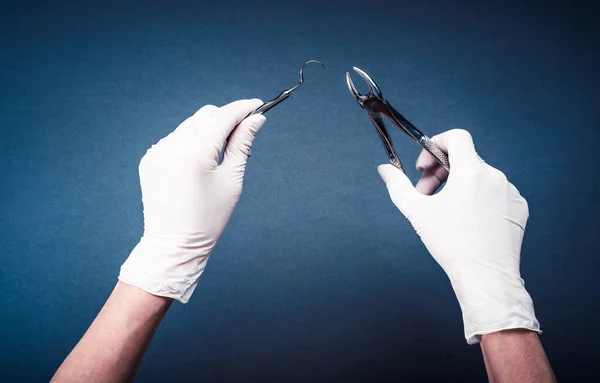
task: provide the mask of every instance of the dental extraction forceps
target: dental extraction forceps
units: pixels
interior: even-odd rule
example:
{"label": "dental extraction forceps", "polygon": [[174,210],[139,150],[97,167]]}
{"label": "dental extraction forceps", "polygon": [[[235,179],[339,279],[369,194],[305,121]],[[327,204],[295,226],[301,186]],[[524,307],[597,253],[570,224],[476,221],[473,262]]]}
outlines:
{"label": "dental extraction forceps", "polygon": [[310,60],[303,64],[300,70],[300,81],[294,86],[281,92],[278,96],[271,100],[264,103],[249,115],[257,114],[261,114],[266,112],[280,103],[286,99],[290,96],[292,92],[299,88],[304,82],[304,75],[303,73],[305,68],[308,64],[315,63],[320,64],[325,70],[325,66],[319,61],[315,60]]}
{"label": "dental extraction forceps", "polygon": [[429,138],[407,120],[389,104],[389,102],[384,98],[380,89],[372,78],[365,71],[353,66],[353,70],[357,72],[365,81],[368,85],[370,90],[368,95],[363,95],[358,92],[348,72],[346,72],[346,81],[350,92],[359,105],[365,110],[373,123],[382,141],[385,148],[391,164],[404,172],[402,165],[383,120],[381,116],[385,116],[409,136],[424,149],[431,153],[442,166],[448,171],[451,169],[447,155]]}

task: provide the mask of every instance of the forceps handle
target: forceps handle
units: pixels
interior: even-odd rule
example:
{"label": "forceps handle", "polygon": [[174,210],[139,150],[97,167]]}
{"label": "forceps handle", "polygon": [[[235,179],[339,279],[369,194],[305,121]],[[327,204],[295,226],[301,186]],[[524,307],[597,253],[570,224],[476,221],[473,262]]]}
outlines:
{"label": "forceps handle", "polygon": [[450,172],[450,164],[447,155],[428,137],[413,125],[403,116],[391,106],[385,99],[382,104],[382,112],[424,149],[433,155],[439,163],[443,166],[446,171]]}
{"label": "forceps handle", "polygon": [[450,164],[447,156],[430,138],[424,135],[418,141],[419,145],[425,149],[434,156],[439,163],[449,172],[450,170]]}

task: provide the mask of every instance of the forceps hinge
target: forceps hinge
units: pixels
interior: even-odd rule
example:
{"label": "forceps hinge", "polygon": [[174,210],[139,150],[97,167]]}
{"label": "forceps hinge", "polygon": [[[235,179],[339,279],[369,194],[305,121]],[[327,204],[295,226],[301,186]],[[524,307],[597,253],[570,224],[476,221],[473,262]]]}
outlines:
{"label": "forceps hinge", "polygon": [[383,120],[382,116],[386,117],[425,150],[432,154],[443,168],[449,171],[450,167],[448,156],[428,137],[406,119],[395,109],[394,109],[384,97],[380,89],[373,79],[366,72],[354,66],[353,70],[357,72],[365,81],[369,88],[369,92],[366,96],[358,92],[348,72],[346,74],[346,80],[349,91],[358,104],[365,110],[373,123],[380,137],[385,148],[391,164],[404,171],[402,165]]}

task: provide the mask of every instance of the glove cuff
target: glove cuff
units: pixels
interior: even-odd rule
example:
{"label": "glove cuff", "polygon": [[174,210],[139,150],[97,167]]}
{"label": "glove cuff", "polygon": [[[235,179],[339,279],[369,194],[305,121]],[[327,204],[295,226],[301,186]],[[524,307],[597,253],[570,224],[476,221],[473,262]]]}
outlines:
{"label": "glove cuff", "polygon": [[163,240],[144,236],[132,251],[129,257],[121,267],[118,279],[123,282],[137,287],[154,295],[172,298],[182,303],[187,303],[198,283],[199,278],[205,268],[209,253],[194,249],[182,248]]}
{"label": "glove cuff", "polygon": [[463,274],[460,279],[455,273],[450,279],[462,311],[464,326],[464,334],[468,344],[478,344],[482,335],[505,330],[520,328],[526,329],[540,333],[540,325],[535,315],[532,298],[525,288],[523,279],[518,275],[511,275],[486,268],[475,277],[471,276],[466,278]]}

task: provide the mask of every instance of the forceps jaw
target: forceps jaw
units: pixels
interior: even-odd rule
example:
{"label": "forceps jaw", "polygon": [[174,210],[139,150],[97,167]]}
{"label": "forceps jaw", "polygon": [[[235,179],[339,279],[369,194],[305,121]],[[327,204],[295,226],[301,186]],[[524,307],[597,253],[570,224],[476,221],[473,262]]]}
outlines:
{"label": "forceps jaw", "polygon": [[383,101],[383,95],[380,89],[373,79],[365,72],[359,68],[353,66],[353,70],[359,74],[367,84],[369,88],[369,92],[368,95],[364,95],[359,92],[356,88],[350,75],[350,73],[346,72],[346,80],[348,88],[351,94],[358,103],[364,108],[366,107],[366,102],[369,100],[378,100]]}
{"label": "forceps jaw", "polygon": [[348,72],[346,72],[346,82],[349,90],[351,94],[355,100],[359,105],[363,106],[361,95],[357,90]]}
{"label": "forceps jaw", "polygon": [[375,126],[378,133],[383,143],[391,163],[402,171],[403,169],[383,120],[380,116],[385,116],[408,135],[424,149],[431,153],[442,166],[449,172],[450,166],[448,156],[430,139],[392,107],[385,99],[380,89],[373,79],[365,72],[359,68],[353,66],[353,70],[360,75],[369,87],[369,91],[368,95],[364,95],[358,92],[348,72],[346,74],[346,80],[349,91],[358,104],[367,112],[369,117]]}
{"label": "forceps jaw", "polygon": [[362,95],[356,88],[349,73],[346,71],[346,80],[349,91],[357,103],[366,111],[376,130],[382,142],[388,156],[390,163],[404,172],[404,170],[381,115],[390,116],[386,112],[387,107],[381,91],[372,78],[358,67],[352,67],[365,81],[369,88],[369,95]]}
{"label": "forceps jaw", "polygon": [[383,100],[383,95],[380,89],[373,79],[365,72],[359,68],[357,67],[353,67],[353,70],[359,74],[367,84],[369,88],[370,92],[369,91],[369,96],[374,96],[378,98]]}

